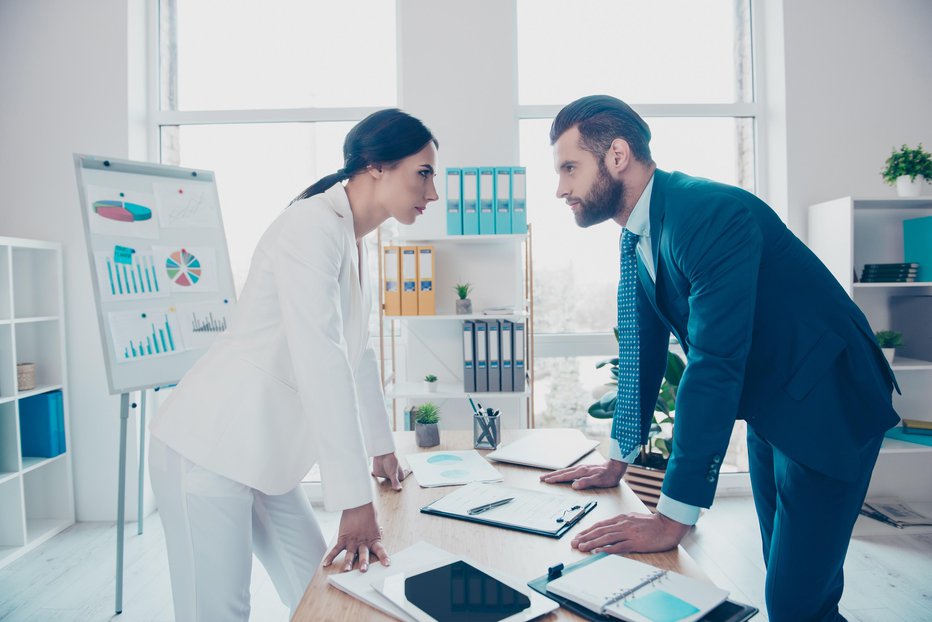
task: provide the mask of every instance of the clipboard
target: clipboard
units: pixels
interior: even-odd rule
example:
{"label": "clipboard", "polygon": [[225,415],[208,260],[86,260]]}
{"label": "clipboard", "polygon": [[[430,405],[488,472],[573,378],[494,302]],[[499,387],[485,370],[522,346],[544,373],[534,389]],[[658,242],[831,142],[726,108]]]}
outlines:
{"label": "clipboard", "polygon": [[[478,482],[467,485],[419,509],[423,513],[472,522],[559,539],[575,526],[580,520],[597,506],[597,501],[586,501],[572,496]],[[513,496],[516,505],[507,504],[473,516],[463,509],[463,502],[468,501],[473,505],[480,505],[488,502]],[[515,520],[513,516],[515,508],[530,508],[528,520]],[[553,529],[546,528],[552,521]]]}
{"label": "clipboard", "polygon": [[[537,592],[557,602],[566,609],[588,620],[599,622],[619,622],[618,618],[607,615],[601,615],[573,601],[548,591],[547,586],[549,582],[594,562],[607,554],[602,553],[592,555],[587,558],[564,567],[563,563],[549,568],[547,574],[529,581],[527,585]],[[701,618],[698,622],[745,622],[753,618],[760,610],[755,607],[727,599],[725,601]]]}

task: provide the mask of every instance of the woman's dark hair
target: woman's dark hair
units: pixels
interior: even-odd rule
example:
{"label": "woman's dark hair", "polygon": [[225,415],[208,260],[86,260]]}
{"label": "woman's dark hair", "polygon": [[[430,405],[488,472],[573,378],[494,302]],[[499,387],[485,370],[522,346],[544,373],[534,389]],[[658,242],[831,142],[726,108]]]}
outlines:
{"label": "woman's dark hair", "polygon": [[606,95],[594,95],[578,99],[565,106],[554,119],[550,132],[550,141],[552,146],[562,134],[574,126],[578,126],[581,138],[581,147],[598,158],[602,158],[616,138],[623,138],[629,145],[635,158],[643,163],[653,163],[649,146],[651,135],[649,126],[632,108],[619,99]]}
{"label": "woman's dark hair", "polygon": [[348,132],[343,145],[344,166],[338,171],[322,178],[299,194],[292,202],[308,198],[325,191],[338,182],[349,178],[370,166],[389,166],[420,151],[430,142],[439,147],[438,141],[420,120],[396,108],[376,111],[358,123]]}

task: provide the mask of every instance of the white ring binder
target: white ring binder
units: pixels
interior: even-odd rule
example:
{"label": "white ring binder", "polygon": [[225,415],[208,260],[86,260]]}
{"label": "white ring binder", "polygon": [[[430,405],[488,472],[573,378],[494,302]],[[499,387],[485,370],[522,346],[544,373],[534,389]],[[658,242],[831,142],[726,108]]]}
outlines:
{"label": "white ring binder", "polygon": [[605,615],[608,607],[617,602],[623,600],[645,587],[652,584],[666,576],[668,571],[664,570],[659,570],[646,576],[636,585],[630,588],[620,590],[612,594],[608,600],[603,604],[600,610],[600,615]]}

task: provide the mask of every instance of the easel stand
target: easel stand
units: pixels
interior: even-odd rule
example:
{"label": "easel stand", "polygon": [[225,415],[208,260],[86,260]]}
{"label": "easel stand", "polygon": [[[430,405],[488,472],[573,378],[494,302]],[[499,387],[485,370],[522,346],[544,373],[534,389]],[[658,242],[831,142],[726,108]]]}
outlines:
{"label": "easel stand", "polygon": [[[130,393],[122,393],[120,403],[120,439],[117,518],[117,533],[115,591],[115,614],[121,614],[122,610],[125,517],[126,456],[127,440],[127,425],[130,408],[137,408],[137,402],[130,403]],[[139,459],[138,484],[137,535],[143,535],[144,501],[145,439],[146,435],[146,405],[148,389],[141,389],[139,403]]]}

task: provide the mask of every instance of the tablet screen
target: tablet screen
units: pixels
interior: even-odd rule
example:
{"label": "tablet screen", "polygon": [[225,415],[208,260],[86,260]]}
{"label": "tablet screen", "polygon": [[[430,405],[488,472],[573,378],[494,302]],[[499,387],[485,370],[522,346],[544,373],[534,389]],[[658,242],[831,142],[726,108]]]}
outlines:
{"label": "tablet screen", "polygon": [[531,606],[527,596],[463,561],[458,561],[405,579],[405,596],[409,602],[440,622],[498,622]]}

